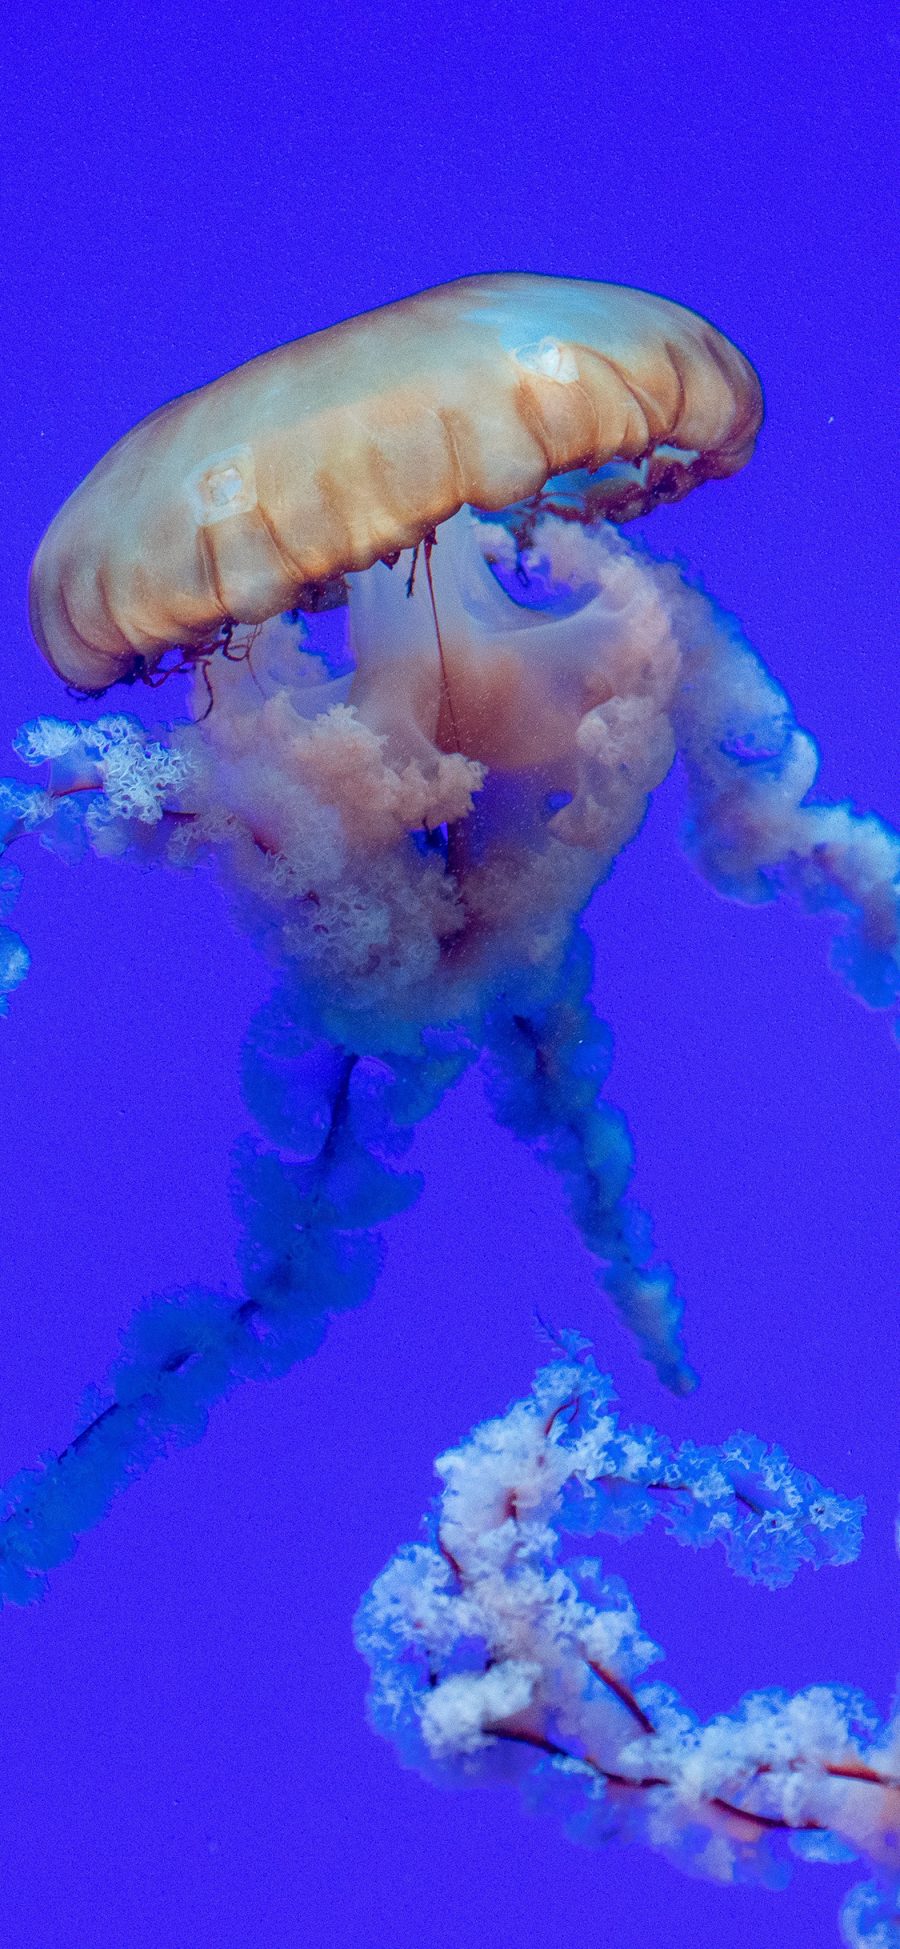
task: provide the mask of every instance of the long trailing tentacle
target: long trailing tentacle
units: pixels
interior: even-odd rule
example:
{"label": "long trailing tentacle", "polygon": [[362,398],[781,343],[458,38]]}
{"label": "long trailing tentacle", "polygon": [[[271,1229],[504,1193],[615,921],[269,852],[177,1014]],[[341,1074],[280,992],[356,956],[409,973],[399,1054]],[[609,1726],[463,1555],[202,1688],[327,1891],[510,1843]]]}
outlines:
{"label": "long trailing tentacle", "polygon": [[354,1052],[317,1041],[281,996],[277,1038],[271,1039],[272,1004],[248,1041],[244,1082],[256,1120],[276,1144],[245,1137],[235,1148],[232,1192],[241,1230],[239,1255],[244,1281],[243,1297],[195,1286],[152,1297],[137,1312],[123,1336],[122,1350],[103,1385],[85,1395],[77,1433],[61,1452],[20,1473],[0,1490],[0,1602],[27,1603],[43,1594],[47,1571],[71,1557],[79,1536],[104,1517],[114,1497],[163,1453],[203,1436],[211,1407],[244,1380],[280,1377],[319,1347],[331,1315],[368,1298],[380,1266],[379,1224],[418,1195],[418,1174],[396,1171],[389,1161],[431,1099],[411,1089],[400,1071],[382,1065],[375,1080]]}
{"label": "long trailing tentacle", "polygon": [[627,1196],[635,1157],[624,1116],[599,1097],[610,1063],[611,1035],[594,1013],[588,995],[592,961],[586,937],[580,933],[570,951],[566,971],[554,996],[540,1007],[497,1006],[488,1014],[486,1028],[491,1099],[497,1118],[532,1145],[562,1176],[574,1219],[590,1252],[601,1264],[600,1280],[662,1382],[676,1393],[688,1393],[697,1382],[681,1339],[682,1305],[670,1267],[654,1262],[650,1220]]}
{"label": "long trailing tentacle", "polygon": [[425,1541],[402,1547],[366,1594],[356,1620],[356,1643],[371,1668],[370,1718],[420,1774],[446,1785],[518,1781],[531,1807],[554,1812],[580,1842],[641,1841],[690,1873],[725,1880],[784,1881],[780,1845],[810,1860],[865,1859],[885,1879],[853,1890],[842,1918],[848,1945],[893,1941],[887,1927],[898,1911],[895,1835],[898,1797],[897,1721],[884,1727],[864,1697],[840,1685],[812,1685],[794,1696],[776,1689],[751,1694],[704,1725],[669,1685],[641,1682],[661,1652],[645,1632],[627,1585],[593,1559],[570,1555],[569,1541],[602,1533],[624,1541],[661,1519],[673,1540],[690,1547],[722,1546],[734,1574],[775,1587],[789,1583],[801,1566],[845,1565],[859,1554],[863,1505],[839,1496],[793,1465],[785,1454],[743,1434],[706,1449],[621,1424],[612,1387],[578,1336],[562,1334],[553,1361],[538,1372],[530,1395],[479,1427],[435,1464],[443,1487],[429,1517]]}

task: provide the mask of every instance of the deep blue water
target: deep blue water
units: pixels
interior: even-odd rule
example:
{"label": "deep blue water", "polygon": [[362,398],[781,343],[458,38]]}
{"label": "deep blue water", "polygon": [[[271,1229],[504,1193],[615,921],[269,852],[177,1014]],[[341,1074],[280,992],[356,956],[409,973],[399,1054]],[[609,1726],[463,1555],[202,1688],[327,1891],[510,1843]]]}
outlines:
{"label": "deep blue water", "polygon": [[[552,1177],[490,1119],[472,1075],[415,1139],[426,1194],[393,1225],[375,1299],[334,1326],[321,1353],[282,1382],[248,1387],[215,1413],[204,1441],[151,1470],[54,1576],[44,1603],[0,1618],[0,1942],[22,1949],[453,1949],[720,1948],[836,1943],[835,1911],[854,1870],[800,1866],[787,1893],[708,1887],[639,1852],[580,1850],[502,1791],[444,1794],[404,1772],[364,1720],[365,1671],[349,1629],[360,1596],[428,1503],[433,1456],[526,1387],[539,1355],[534,1310],[593,1334],[629,1417],[708,1441],[748,1426],[841,1491],[869,1499],[866,1550],[855,1568],[807,1573],[778,1595],[735,1583],[716,1556],[674,1552],[655,1534],[603,1557],[629,1579],[671,1679],[702,1712],[726,1708],[749,1686],[851,1680],[887,1707],[896,1670],[898,1053],[883,1019],[860,1008],[827,971],[827,929],[787,904],[754,912],[716,899],[679,854],[680,786],[674,777],[591,909],[598,1008],[616,1032],[610,1096],[626,1110],[638,1149],[637,1189],[688,1299],[687,1341],[703,1385],[687,1403],[667,1398],[611,1319]],[[277,342],[470,270],[528,269],[638,284],[696,307],[738,342],[761,371],[768,421],[748,471],[640,524],[655,548],[684,556],[743,624],[822,747],[822,788],[899,823],[897,620],[896,124],[900,34],[892,5],[739,9],[715,5],[363,7],[68,4],[13,9],[3,28],[2,745],[23,718],[69,706],[29,639],[23,594],[30,555],[53,511],[109,444],[147,410]],[[238,1090],[239,1041],[271,977],[210,881],[90,863],[72,871],[34,848],[17,919],[35,960],[0,1041],[5,1162],[0,1181],[0,1479],[68,1440],[83,1386],[101,1376],[140,1297],[173,1284],[235,1280],[227,1151],[247,1122]]]}

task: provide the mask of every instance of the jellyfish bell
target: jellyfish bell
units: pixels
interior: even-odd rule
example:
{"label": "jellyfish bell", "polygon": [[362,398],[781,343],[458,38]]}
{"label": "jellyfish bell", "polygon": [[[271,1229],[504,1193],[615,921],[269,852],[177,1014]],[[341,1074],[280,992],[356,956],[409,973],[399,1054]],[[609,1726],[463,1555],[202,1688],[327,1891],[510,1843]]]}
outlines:
{"label": "jellyfish bell", "polygon": [[171,645],[204,646],[225,623],[257,623],[295,607],[299,597],[420,543],[466,504],[496,512],[540,494],[555,477],[583,469],[591,481],[591,514],[633,515],[704,480],[736,472],[750,456],[762,413],[759,384],[746,358],[705,321],[674,303],[643,292],[583,281],[505,274],[457,280],[280,347],[151,414],[115,446],[67,501],[45,535],[31,568],[30,607],[35,640],[61,676],[80,688],[100,691],[135,668],[150,668]]}

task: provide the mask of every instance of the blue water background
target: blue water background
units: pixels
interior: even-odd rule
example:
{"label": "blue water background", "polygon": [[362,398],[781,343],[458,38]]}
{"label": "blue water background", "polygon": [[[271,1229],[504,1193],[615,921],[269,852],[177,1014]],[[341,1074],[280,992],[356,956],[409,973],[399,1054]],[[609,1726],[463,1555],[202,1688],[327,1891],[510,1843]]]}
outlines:
{"label": "blue water background", "polygon": [[[30,1949],[612,1949],[796,1949],[837,1943],[835,1911],[853,1870],[799,1867],[787,1893],[710,1888],[637,1851],[586,1852],[522,1811],[513,1792],[440,1793],[403,1770],[364,1721],[365,1671],[349,1632],[358,1598],[427,1505],[433,1456],[526,1387],[539,1355],[534,1310],[593,1334],[629,1415],[705,1441],[748,1426],[870,1509],[863,1560],[774,1594],[733,1582],[717,1552],[694,1558],[653,1533],[604,1559],[629,1579],[671,1679],[705,1714],[728,1707],[746,1687],[847,1679],[887,1707],[897,1668],[898,1112],[899,1056],[883,1020],[862,1010],[826,973],[826,928],[789,908],[730,908],[701,885],[678,852],[681,788],[671,779],[592,910],[597,1004],[617,1036],[610,1094],[627,1112],[638,1148],[637,1189],[688,1297],[687,1343],[703,1384],[690,1402],[667,1399],[611,1319],[551,1177],[490,1119],[471,1075],[415,1140],[426,1194],[390,1228],[387,1264],[372,1304],[336,1324],[316,1359],[280,1383],[248,1387],[214,1415],[206,1440],[153,1469],[55,1576],[44,1604],[0,1618],[0,1943]],[[768,421],[750,469],[641,525],[656,548],[685,555],[746,628],[821,744],[823,789],[900,822],[897,595],[897,94],[900,30],[894,6],[457,5],[132,5],[46,2],[5,16],[0,141],[3,187],[0,746],[24,717],[70,707],[28,638],[23,592],[30,553],[57,506],[112,441],[152,407],[277,342],[471,270],[529,269],[645,285],[703,311],[746,350],[764,378]],[[140,1297],[176,1283],[235,1279],[227,1152],[247,1121],[237,1089],[240,1036],[270,977],[211,881],[90,862],[70,870],[33,848],[18,920],[35,960],[0,1043],[0,1479],[69,1439],[83,1386],[102,1375]]]}

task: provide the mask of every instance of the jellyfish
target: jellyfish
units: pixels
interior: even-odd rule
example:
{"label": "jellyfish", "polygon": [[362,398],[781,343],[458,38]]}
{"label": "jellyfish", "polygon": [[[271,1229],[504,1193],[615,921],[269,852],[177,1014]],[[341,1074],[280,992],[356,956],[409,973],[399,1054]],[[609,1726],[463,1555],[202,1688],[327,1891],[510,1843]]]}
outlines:
{"label": "jellyfish", "polygon": [[[211,863],[274,969],[272,994],[246,1035],[242,1086],[257,1130],[235,1148],[232,1189],[241,1227],[239,1292],[179,1289],[139,1307],[103,1385],[85,1394],[69,1445],[6,1485],[0,1521],[0,1602],[29,1602],[126,1482],[173,1443],[201,1436],[211,1406],[242,1380],[280,1374],[317,1348],[332,1313],[365,1299],[378,1277],[380,1227],[418,1193],[404,1159],[414,1130],[471,1063],[482,1063],[495,1115],[557,1171],[601,1285],[663,1384],[681,1394],[693,1385],[674,1273],[656,1257],[650,1221],[631,1201],[632,1149],[625,1118],[605,1097],[612,1037],[594,1012],[584,910],[640,829],[650,795],[677,761],[688,783],[687,852],[718,894],[752,904],[789,894],[833,923],[835,965],[868,1007],[896,1014],[900,976],[900,839],[876,817],[815,797],[817,749],[736,622],[680,571],[625,536],[630,520],[748,462],[763,418],[759,384],[748,361],[705,321],[658,297],[584,282],[507,275],[464,279],[278,349],[153,414],[115,447],[64,506],[37,551],[29,589],[34,637],[71,694],[96,700],[89,720],[42,717],[22,727],[15,750],[42,781],[0,780],[0,1010],[27,971],[27,949],[7,924],[21,875],[13,851],[31,832],[63,858],[130,856],[185,872]],[[356,1639],[373,1668],[373,1716],[412,1764],[441,1779],[515,1778],[581,1835],[642,1839],[694,1871],[767,1878],[781,1841],[822,1860],[861,1853],[879,1878],[853,1891],[844,1915],[846,1941],[878,1940],[898,1914],[891,1845],[897,1787],[896,1730],[844,1686],[755,1695],[704,1727],[671,1689],[641,1682],[658,1654],[623,1583],[563,1554],[568,1536],[629,1537],[656,1521],[680,1544],[720,1544],[736,1574],[780,1585],[804,1565],[847,1563],[859,1549],[861,1509],[745,1434],[707,1451],[618,1425],[612,1391],[583,1341],[561,1334],[530,1395],[439,1462],[445,1492],[423,1544],[403,1549],[362,1603]],[[151,728],[108,693],[139,685],[181,699],[185,707]]]}
{"label": "jellyfish", "polygon": [[[40,718],[19,732],[19,758],[50,769],[43,785],[2,784],[0,838],[8,845],[31,829],[68,858],[84,847],[184,868],[212,860],[276,971],[272,995],[247,1034],[243,1091],[260,1131],[235,1153],[234,1194],[243,1229],[242,1297],[223,1312],[221,1297],[197,1291],[144,1308],[109,1385],[64,1458],[93,1456],[92,1492],[179,1425],[200,1425],[208,1403],[244,1374],[280,1371],[317,1344],[330,1313],[365,1296],[378,1273],[377,1228],[417,1192],[416,1176],[397,1167],[414,1129],[472,1062],[482,1061],[495,1115],[557,1171],[600,1283],[663,1384],[680,1393],[694,1386],[674,1272],[656,1257],[650,1220],[629,1199],[633,1154],[625,1118],[604,1096],[612,1039],[591,1006],[591,956],[581,918],[677,757],[688,779],[688,852],[720,894],[757,903],[787,891],[835,917],[837,965],[869,1007],[895,1010],[900,986],[900,840],[876,817],[810,799],[818,752],[738,625],[675,568],[624,538],[627,521],[747,463],[762,421],[761,387],[747,359],[706,321],[661,297],[582,281],[508,274],[458,280],[279,348],[154,413],[117,444],[67,502],[41,542],[31,571],[30,606],[35,640],[72,692],[101,698],[113,687],[187,678],[188,714],[151,730],[122,710],[82,723]],[[9,928],[0,940],[0,987],[11,990],[24,973],[24,951]]]}

